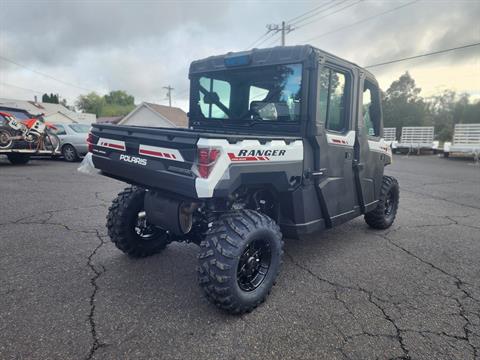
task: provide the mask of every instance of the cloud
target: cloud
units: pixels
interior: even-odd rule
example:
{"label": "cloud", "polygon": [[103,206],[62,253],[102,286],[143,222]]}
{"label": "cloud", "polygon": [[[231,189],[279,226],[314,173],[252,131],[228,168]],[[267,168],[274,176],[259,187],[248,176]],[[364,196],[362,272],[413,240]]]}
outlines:
{"label": "cloud", "polygon": [[[174,102],[186,107],[188,92],[188,66],[191,61],[209,56],[243,49],[265,32],[265,25],[290,19],[317,6],[319,2],[291,2],[245,1],[109,1],[89,2],[4,0],[0,6],[3,17],[0,26],[0,51],[1,55],[65,81],[103,93],[115,89],[124,89],[133,94],[138,102],[142,100],[166,103],[164,85],[174,86]],[[441,2],[421,1],[393,12],[320,38],[311,44],[362,65],[370,64],[478,41],[480,36],[480,2]],[[287,35],[287,44],[300,43],[311,37],[339,28],[395,7],[402,3],[363,1],[348,9],[298,29]],[[422,68],[426,71],[430,68],[445,69],[470,65],[478,58],[479,47],[434,57],[373,69],[381,79],[393,79],[411,67],[415,67],[417,75],[423,79]],[[0,60],[0,82],[40,91],[57,92],[72,102],[83,91],[57,82]],[[0,97],[32,98],[33,92],[0,84]],[[454,85],[452,77],[446,77],[448,81],[438,80],[439,85]],[[473,90],[473,85],[464,79],[461,86]]]}

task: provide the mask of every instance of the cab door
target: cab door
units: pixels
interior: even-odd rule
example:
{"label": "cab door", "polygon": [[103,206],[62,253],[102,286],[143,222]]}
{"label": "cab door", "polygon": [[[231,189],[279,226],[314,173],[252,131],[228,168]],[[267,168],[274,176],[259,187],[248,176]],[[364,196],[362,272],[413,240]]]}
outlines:
{"label": "cab door", "polygon": [[353,121],[356,109],[353,105],[355,97],[354,75],[350,70],[328,62],[319,69],[317,89],[316,139],[317,147],[316,165],[317,191],[327,226],[332,226],[350,219],[358,214],[358,200],[353,169],[355,134],[355,121]]}
{"label": "cab door", "polygon": [[380,90],[375,79],[369,75],[361,73],[358,94],[359,101],[356,125],[356,136],[353,167],[354,171],[355,180],[359,196],[359,203],[363,213],[373,210],[379,197],[382,181],[385,161],[388,151],[385,144],[382,139],[383,122],[382,118]]}

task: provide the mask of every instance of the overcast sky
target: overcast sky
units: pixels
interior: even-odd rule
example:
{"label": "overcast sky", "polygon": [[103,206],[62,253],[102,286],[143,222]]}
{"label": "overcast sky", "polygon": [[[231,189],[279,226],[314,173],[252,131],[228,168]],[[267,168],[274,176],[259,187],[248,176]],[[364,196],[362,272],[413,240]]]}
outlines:
{"label": "overcast sky", "polygon": [[[135,1],[131,0],[117,1],[44,1],[0,0],[0,97],[30,99],[37,93],[49,92],[58,93],[72,105],[78,95],[93,90],[101,94],[116,89],[123,89],[135,96],[136,104],[145,101],[166,104],[164,85],[174,86],[173,103],[187,110],[189,63],[193,60],[230,51],[244,50],[266,31],[265,25],[286,21],[325,4],[322,12],[309,14],[309,18],[295,25],[296,29],[287,35],[287,45],[308,43],[357,63],[362,66],[461,45],[480,42],[480,0],[462,1],[420,1],[355,25],[359,21],[412,2],[412,0],[391,1],[352,0],[290,1]],[[372,69],[384,90],[407,69],[422,89],[422,96],[430,96],[447,88],[470,93],[475,98],[480,98],[480,46]],[[278,45],[280,41],[278,35],[262,43],[260,47]],[[23,67],[7,62],[4,58],[14,61]],[[61,81],[40,75],[38,71]]]}

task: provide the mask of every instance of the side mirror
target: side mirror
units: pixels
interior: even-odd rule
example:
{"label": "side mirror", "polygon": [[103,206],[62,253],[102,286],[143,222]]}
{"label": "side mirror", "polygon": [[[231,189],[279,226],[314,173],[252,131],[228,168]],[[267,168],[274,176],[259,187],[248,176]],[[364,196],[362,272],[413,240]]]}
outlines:
{"label": "side mirror", "polygon": [[205,94],[203,98],[203,102],[206,104],[216,104],[220,102],[220,100],[218,94],[215,92],[209,92]]}

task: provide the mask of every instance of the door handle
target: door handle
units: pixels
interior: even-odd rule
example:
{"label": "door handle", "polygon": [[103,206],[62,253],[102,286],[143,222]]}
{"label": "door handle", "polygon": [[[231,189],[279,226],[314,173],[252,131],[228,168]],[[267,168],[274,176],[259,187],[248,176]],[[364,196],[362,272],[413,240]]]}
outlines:
{"label": "door handle", "polygon": [[325,173],[327,169],[326,168],[322,168],[317,171],[313,172],[312,171],[310,175],[313,176],[323,176]]}
{"label": "door handle", "polygon": [[363,170],[364,166],[364,163],[359,162],[358,160],[354,160],[353,163],[353,168],[359,170]]}

